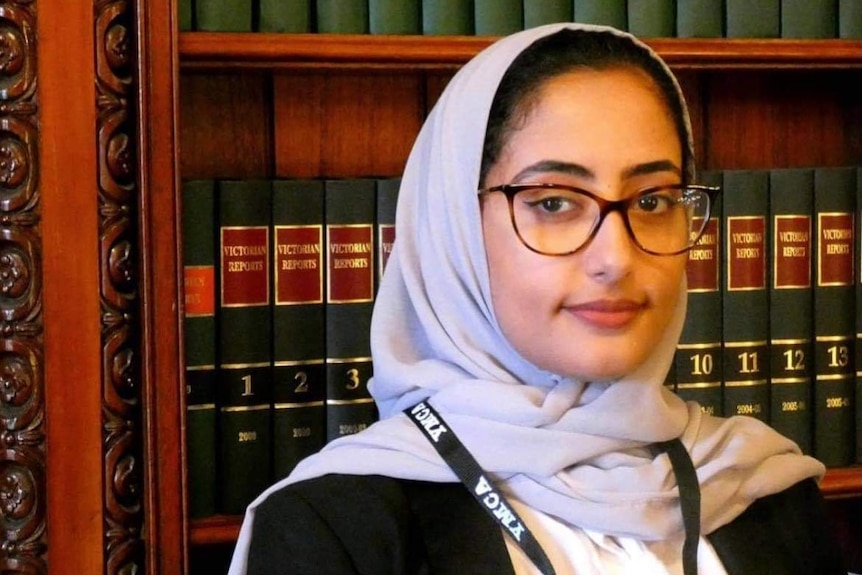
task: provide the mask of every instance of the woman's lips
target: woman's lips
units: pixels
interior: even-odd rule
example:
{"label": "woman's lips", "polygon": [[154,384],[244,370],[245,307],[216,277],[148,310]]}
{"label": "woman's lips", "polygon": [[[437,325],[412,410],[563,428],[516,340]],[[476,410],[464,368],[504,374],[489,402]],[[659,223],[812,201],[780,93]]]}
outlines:
{"label": "woman's lips", "polygon": [[628,300],[596,300],[567,307],[566,309],[584,323],[597,328],[606,329],[619,329],[632,322],[642,309],[642,305],[634,301]]}

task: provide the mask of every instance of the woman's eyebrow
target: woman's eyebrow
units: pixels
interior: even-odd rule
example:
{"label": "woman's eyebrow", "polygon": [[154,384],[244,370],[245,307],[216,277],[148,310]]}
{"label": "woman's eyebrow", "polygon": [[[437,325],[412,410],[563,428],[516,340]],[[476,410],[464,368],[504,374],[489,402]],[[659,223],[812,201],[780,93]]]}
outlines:
{"label": "woman's eyebrow", "polygon": [[[580,164],[558,160],[542,160],[524,168],[517,173],[511,182],[515,183],[526,180],[535,175],[553,172],[575,176],[590,181],[595,180],[595,173],[590,169]],[[639,176],[663,172],[670,172],[681,177],[682,171],[672,160],[657,160],[654,161],[636,164],[627,168],[622,172],[621,179],[626,180]]]}

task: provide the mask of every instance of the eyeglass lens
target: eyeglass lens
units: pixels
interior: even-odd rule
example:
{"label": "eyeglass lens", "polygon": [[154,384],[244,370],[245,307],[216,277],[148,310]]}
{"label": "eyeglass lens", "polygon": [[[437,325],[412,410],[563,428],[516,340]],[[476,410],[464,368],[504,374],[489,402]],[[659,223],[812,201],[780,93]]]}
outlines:
{"label": "eyeglass lens", "polygon": [[[511,200],[515,226],[523,241],[532,249],[545,254],[561,254],[575,252],[587,242],[600,222],[602,208],[597,200],[576,190],[561,188],[538,187],[521,189]],[[631,198],[622,205],[635,243],[645,250],[659,254],[672,254],[687,249],[698,239],[709,212],[709,196],[701,190],[685,188],[661,188]]]}

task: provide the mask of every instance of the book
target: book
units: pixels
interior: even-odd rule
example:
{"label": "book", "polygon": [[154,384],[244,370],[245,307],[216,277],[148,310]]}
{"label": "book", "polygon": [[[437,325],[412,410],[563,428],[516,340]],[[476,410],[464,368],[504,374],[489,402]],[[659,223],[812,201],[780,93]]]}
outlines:
{"label": "book", "polygon": [[858,39],[862,38],[862,3],[857,0],[838,0],[838,37],[846,39]]}
{"label": "book", "polygon": [[426,35],[474,35],[474,7],[473,0],[422,0],[422,32]]}
{"label": "book", "polygon": [[658,37],[667,38],[676,36],[676,11],[675,0],[639,0],[627,2],[627,13],[628,31],[637,36],[644,37]]}
{"label": "book", "polygon": [[195,17],[196,29],[201,31],[222,32],[252,32],[253,26],[252,0],[195,0]]}
{"label": "book", "polygon": [[474,0],[474,6],[475,12],[474,17],[475,35],[484,36],[504,36],[522,30],[524,26],[523,0]]}
{"label": "book", "polygon": [[259,0],[257,30],[261,32],[282,33],[307,33],[312,32],[311,5],[311,0]]}
{"label": "book", "polygon": [[[856,463],[862,463],[862,264],[856,267],[855,299],[856,325],[855,350],[855,427]],[[860,211],[862,207],[862,167],[858,167],[856,171],[856,215],[854,231],[856,235],[855,238],[858,255],[862,255],[862,215]]]}
{"label": "book", "polygon": [[215,203],[215,184],[213,180],[185,180],[181,184],[182,214],[183,293],[184,297],[183,320],[185,358],[186,412],[186,455],[188,474],[188,515],[197,518],[215,514],[217,510],[216,479],[216,377],[215,262],[216,258]]}
{"label": "book", "polygon": [[838,22],[837,5],[835,0],[781,0],[781,36],[785,38],[834,38],[838,36]]}
{"label": "book", "polygon": [[422,33],[421,22],[420,0],[369,0],[369,30],[371,34],[417,35]]}
{"label": "book", "polygon": [[546,24],[562,22],[569,22],[573,21],[573,0],[524,0],[523,4],[524,20],[524,28],[530,28]]}
{"label": "book", "polygon": [[[721,204],[720,200],[712,209],[712,213],[706,229],[698,244],[689,251],[686,268],[688,300],[686,316],[674,360],[676,393],[685,400],[697,402],[704,413],[719,416],[723,414],[722,389],[722,301],[721,296],[722,252],[722,225]],[[700,173],[699,181],[705,185],[722,186],[722,173],[718,169]]]}
{"label": "book", "polygon": [[365,34],[369,32],[369,10],[368,0],[316,0],[316,29],[318,33]]}
{"label": "book", "polygon": [[397,201],[401,179],[400,177],[378,179],[377,184],[376,207],[376,234],[375,241],[377,250],[375,262],[376,266],[376,284],[378,287],[393,247],[395,239],[395,224]]}
{"label": "book", "polygon": [[780,0],[725,0],[726,4],[725,11],[725,33],[728,38],[775,38],[780,37]]}
{"label": "book", "polygon": [[603,25],[611,26],[624,31],[628,29],[627,14],[627,0],[574,0],[574,20],[579,23]]}
{"label": "book", "polygon": [[677,4],[676,35],[680,37],[720,38],[724,36],[724,0],[676,0]]}
{"label": "book", "polygon": [[725,170],[723,174],[722,206],[725,230],[724,279],[722,298],[723,339],[724,416],[745,415],[768,421],[769,411],[768,358],[769,316],[766,265],[768,260],[767,243],[767,214],[769,191],[768,171],[762,170]]}
{"label": "book", "polygon": [[375,292],[374,227],[376,204],[376,180],[368,178],[325,180],[326,258],[327,262],[326,285],[326,391],[327,441],[363,430],[377,420],[377,411],[367,387],[372,371],[370,340],[371,317]]}
{"label": "book", "polygon": [[218,185],[219,237],[219,306],[217,311],[219,372],[218,385],[221,469],[219,476],[221,513],[238,514],[271,482],[271,353],[270,256],[271,184],[264,180],[221,180]]}
{"label": "book", "polygon": [[192,0],[178,0],[177,9],[178,27],[179,31],[189,31],[193,30],[193,4]]}
{"label": "book", "polygon": [[778,431],[796,442],[805,454],[813,453],[811,435],[813,419],[811,400],[813,389],[813,320],[811,311],[813,306],[812,257],[813,249],[812,225],[814,178],[813,169],[771,169],[770,174],[770,276],[769,280],[770,338],[770,424]]}
{"label": "book", "polygon": [[814,328],[815,338],[815,361],[813,454],[826,465],[832,467],[846,465],[855,460],[855,409],[855,359],[853,350],[855,331],[854,241],[854,217],[856,197],[856,174],[853,168],[821,168],[814,171],[815,249]]}
{"label": "book", "polygon": [[275,180],[272,184],[272,218],[273,340],[273,458],[274,478],[279,479],[288,475],[300,460],[320,449],[326,443],[326,424],[325,315],[324,286],[325,263],[323,238],[324,208],[323,182],[319,180]]}

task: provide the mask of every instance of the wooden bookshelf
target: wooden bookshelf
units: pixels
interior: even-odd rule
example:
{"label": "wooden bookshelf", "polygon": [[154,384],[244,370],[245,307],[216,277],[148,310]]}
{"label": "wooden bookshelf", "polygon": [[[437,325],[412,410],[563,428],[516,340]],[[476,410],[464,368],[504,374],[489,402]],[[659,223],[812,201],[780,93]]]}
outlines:
{"label": "wooden bookshelf", "polygon": [[[178,75],[172,119],[177,122],[174,179],[182,177],[326,177],[398,174],[421,122],[453,73],[494,39],[485,37],[451,37],[183,32],[176,37],[175,55]],[[787,167],[823,165],[862,165],[862,40],[788,40],[656,39],[648,41],[676,72],[689,103],[699,166],[712,169]],[[187,536],[182,545],[187,560],[188,546],[231,545],[238,535],[241,517],[219,516],[191,520],[184,516],[170,519],[170,526],[181,526]],[[862,466],[828,470],[821,486],[831,506],[843,512],[842,526],[862,499]],[[168,214],[169,206],[175,203],[175,189],[155,194],[161,219],[150,221],[150,234],[177,230],[177,213]],[[159,418],[168,442],[182,437],[175,420],[183,418],[182,409]],[[175,369],[181,362],[181,350],[163,346],[159,370]],[[150,263],[176,269],[177,255],[164,247]],[[842,528],[857,551],[862,529],[853,523]],[[164,521],[172,512],[169,501],[158,505]],[[229,118],[229,137],[215,118]],[[167,288],[155,286],[154,301],[171,294],[161,293]],[[169,318],[171,311],[161,311],[158,317]],[[372,115],[378,124],[366,121]]]}

